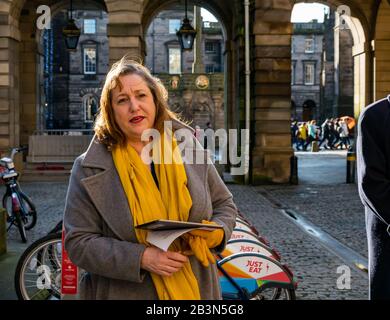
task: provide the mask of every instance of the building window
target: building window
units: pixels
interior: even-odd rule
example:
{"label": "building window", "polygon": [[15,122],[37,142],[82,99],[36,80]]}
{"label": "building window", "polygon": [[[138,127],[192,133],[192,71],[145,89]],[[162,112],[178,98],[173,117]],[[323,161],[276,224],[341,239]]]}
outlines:
{"label": "building window", "polygon": [[206,73],[213,73],[215,72],[214,65],[210,64],[209,64],[205,66],[205,69]]}
{"label": "building window", "polygon": [[206,41],[205,44],[205,52],[208,53],[216,53],[217,49],[217,44],[216,42]]}
{"label": "building window", "polygon": [[84,48],[84,74],[96,74],[96,48]]}
{"label": "building window", "polygon": [[181,23],[179,19],[169,19],[169,34],[176,34],[176,33],[180,28]]}
{"label": "building window", "polygon": [[305,63],[304,68],[305,75],[304,73],[305,79],[305,85],[314,85],[315,83],[315,67],[314,63]]}
{"label": "building window", "polygon": [[305,41],[305,53],[314,53],[314,39],[312,38],[306,38]]}
{"label": "building window", "polygon": [[180,74],[181,72],[181,49],[179,48],[169,48],[169,73],[172,74]]}
{"label": "building window", "polygon": [[94,19],[84,19],[84,33],[87,34],[95,34],[96,32],[96,20]]}
{"label": "building window", "polygon": [[93,122],[97,113],[98,109],[98,101],[96,97],[90,94],[83,97],[83,103],[84,117],[84,121],[87,122]]}

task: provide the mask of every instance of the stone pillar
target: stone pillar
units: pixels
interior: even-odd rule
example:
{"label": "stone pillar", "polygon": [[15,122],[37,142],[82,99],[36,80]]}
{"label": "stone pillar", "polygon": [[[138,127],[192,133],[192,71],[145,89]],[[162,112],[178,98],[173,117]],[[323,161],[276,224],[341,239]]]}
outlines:
{"label": "stone pillar", "polygon": [[357,120],[359,116],[362,109],[372,102],[370,92],[370,69],[369,67],[371,63],[371,49],[369,43],[364,43],[359,45],[355,45],[352,49],[352,52],[354,63],[354,116]]}
{"label": "stone pillar", "polygon": [[254,56],[255,60],[253,73],[254,77],[254,84],[252,102],[252,107],[255,111],[251,114],[252,122],[251,151],[252,184],[277,183],[288,183],[290,175],[290,157],[294,154],[291,146],[290,127],[291,105],[291,42],[292,26],[290,22],[291,10],[291,5],[289,1],[268,1],[256,0],[255,5],[253,30],[254,38]]}
{"label": "stone pillar", "polygon": [[0,153],[13,146],[19,145],[19,58],[19,49],[20,33],[17,27],[16,21],[9,15],[10,3],[0,2]]}
{"label": "stone pillar", "polygon": [[29,137],[37,128],[37,104],[38,98],[37,94],[38,88],[37,79],[37,67],[39,62],[37,60],[38,56],[36,34],[37,30],[35,25],[36,21],[36,6],[32,3],[26,3],[24,9],[27,9],[28,14],[26,14],[20,17],[19,26],[21,34],[20,53],[20,71],[22,76],[20,79],[20,144],[26,145],[29,141]]}
{"label": "stone pillar", "polygon": [[376,26],[375,41],[373,41],[373,44],[375,52],[375,65],[373,91],[374,95],[373,100],[379,100],[387,96],[390,92],[390,38],[389,29],[390,9],[390,5],[388,1],[382,1],[379,7],[377,17]]}
{"label": "stone pillar", "polygon": [[109,40],[109,63],[111,65],[125,55],[127,55],[132,58],[144,61],[145,52],[145,48],[141,23],[141,11],[142,1],[135,1],[115,0],[107,2],[106,3],[108,11],[109,22],[107,26],[107,33]]}
{"label": "stone pillar", "polygon": [[340,73],[340,17],[339,13],[335,12],[335,16],[334,39],[334,97],[332,111],[332,116],[337,118],[340,90],[340,79],[339,81]]}
{"label": "stone pillar", "polygon": [[197,6],[194,6],[194,24],[196,32],[197,32],[196,37],[194,44],[194,61],[193,65],[192,72],[196,74],[203,73],[205,72],[205,68],[203,63],[202,54],[202,25],[201,8]]}

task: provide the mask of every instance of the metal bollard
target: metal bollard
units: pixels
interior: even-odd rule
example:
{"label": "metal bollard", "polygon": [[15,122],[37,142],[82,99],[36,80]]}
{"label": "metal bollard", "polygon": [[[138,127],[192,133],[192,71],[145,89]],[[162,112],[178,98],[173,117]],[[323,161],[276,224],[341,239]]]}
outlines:
{"label": "metal bollard", "polygon": [[290,159],[290,184],[297,185],[298,183],[298,159],[294,154]]}
{"label": "metal bollard", "polygon": [[350,150],[348,150],[347,157],[347,168],[346,179],[346,183],[349,184],[355,183],[356,162],[356,154],[354,151]]}

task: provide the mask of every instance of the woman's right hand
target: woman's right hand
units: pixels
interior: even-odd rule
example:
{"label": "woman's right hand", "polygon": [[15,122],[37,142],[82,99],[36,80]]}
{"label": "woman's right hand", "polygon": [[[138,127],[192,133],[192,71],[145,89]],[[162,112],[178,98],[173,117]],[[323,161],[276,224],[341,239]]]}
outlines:
{"label": "woman's right hand", "polygon": [[141,260],[141,268],[159,275],[162,276],[172,276],[176,272],[180,270],[187,261],[188,263],[188,257],[184,255],[177,252],[173,252],[169,251],[166,252],[156,247],[147,247],[145,250]]}

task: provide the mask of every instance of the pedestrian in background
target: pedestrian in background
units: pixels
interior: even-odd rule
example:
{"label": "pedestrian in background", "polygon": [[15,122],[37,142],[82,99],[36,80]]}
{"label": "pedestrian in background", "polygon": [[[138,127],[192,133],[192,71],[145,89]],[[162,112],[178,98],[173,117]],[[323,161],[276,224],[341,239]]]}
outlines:
{"label": "pedestrian in background", "polygon": [[322,144],[326,141],[326,144],[324,145],[325,149],[329,149],[331,147],[329,146],[330,140],[330,134],[329,123],[329,119],[326,119],[321,126],[322,138],[320,142],[318,147],[320,148]]}
{"label": "pedestrian in background", "polygon": [[312,142],[317,140],[317,129],[316,122],[317,121],[313,120],[309,122],[308,123],[307,127],[308,131],[308,134],[306,143],[304,147],[305,151],[307,148]]}
{"label": "pedestrian in background", "polygon": [[299,148],[298,137],[298,132],[299,128],[295,119],[294,121],[292,121],[290,129],[291,137],[291,144],[293,148],[295,144],[295,146],[297,150],[302,150]]}
{"label": "pedestrian in background", "polygon": [[299,125],[298,136],[298,138],[299,146],[302,147],[302,150],[306,151],[305,144],[306,146],[307,136],[307,130],[306,123],[304,122]]}
{"label": "pedestrian in background", "polygon": [[367,238],[368,244],[369,298],[373,300],[382,299],[390,299],[390,187],[390,95],[387,98],[377,101],[363,110],[359,118],[357,144],[357,157],[358,179],[359,195],[365,207]]}

